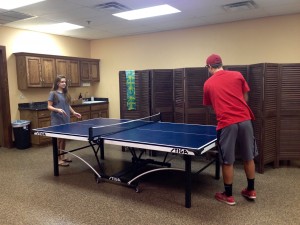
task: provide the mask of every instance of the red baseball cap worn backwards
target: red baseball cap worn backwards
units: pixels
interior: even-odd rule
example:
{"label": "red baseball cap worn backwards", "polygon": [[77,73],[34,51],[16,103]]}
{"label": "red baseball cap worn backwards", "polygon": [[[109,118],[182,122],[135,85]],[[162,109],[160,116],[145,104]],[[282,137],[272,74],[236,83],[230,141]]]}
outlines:
{"label": "red baseball cap worn backwards", "polygon": [[222,64],[222,60],[220,56],[216,54],[213,54],[209,56],[206,61],[206,65],[211,65]]}

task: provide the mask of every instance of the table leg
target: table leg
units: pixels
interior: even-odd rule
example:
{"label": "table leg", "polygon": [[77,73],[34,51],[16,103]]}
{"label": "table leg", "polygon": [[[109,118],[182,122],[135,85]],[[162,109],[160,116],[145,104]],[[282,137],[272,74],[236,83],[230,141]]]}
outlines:
{"label": "table leg", "polygon": [[99,143],[100,149],[100,157],[103,161],[104,159],[104,140],[102,140],[104,139],[100,140],[100,145]]}
{"label": "table leg", "polygon": [[54,172],[54,176],[59,176],[58,158],[58,151],[57,142],[57,138],[52,137],[54,138],[52,138],[53,152],[53,160]]}
{"label": "table leg", "polygon": [[186,208],[190,208],[191,206],[191,184],[192,186],[191,177],[191,156],[189,155],[184,155],[185,165],[185,206]]}

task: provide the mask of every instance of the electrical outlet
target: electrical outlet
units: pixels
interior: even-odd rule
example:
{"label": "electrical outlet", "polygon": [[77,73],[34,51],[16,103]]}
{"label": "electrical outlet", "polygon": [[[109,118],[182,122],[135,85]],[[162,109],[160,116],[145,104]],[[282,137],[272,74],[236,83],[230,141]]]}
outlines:
{"label": "electrical outlet", "polygon": [[83,81],[82,86],[87,87],[91,86],[91,83],[89,82],[84,82]]}

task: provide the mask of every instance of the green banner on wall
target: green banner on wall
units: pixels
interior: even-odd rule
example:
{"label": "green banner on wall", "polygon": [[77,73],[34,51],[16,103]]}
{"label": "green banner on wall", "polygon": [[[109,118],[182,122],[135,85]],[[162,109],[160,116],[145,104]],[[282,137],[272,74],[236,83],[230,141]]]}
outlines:
{"label": "green banner on wall", "polygon": [[135,86],[135,71],[133,70],[127,70],[125,71],[126,75],[126,80],[127,98],[127,110],[136,110],[136,103]]}

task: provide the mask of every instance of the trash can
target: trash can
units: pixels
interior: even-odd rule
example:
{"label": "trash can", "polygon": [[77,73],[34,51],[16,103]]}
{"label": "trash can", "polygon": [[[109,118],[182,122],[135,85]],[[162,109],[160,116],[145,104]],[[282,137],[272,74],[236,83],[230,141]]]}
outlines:
{"label": "trash can", "polygon": [[24,120],[17,120],[12,122],[12,126],[14,135],[15,143],[15,147],[19,149],[26,149],[30,147],[31,147],[31,143],[30,128],[30,121]]}

